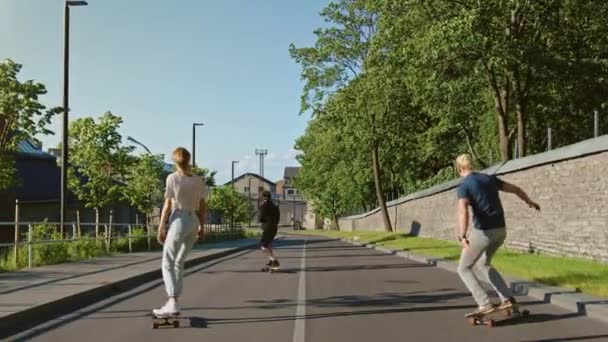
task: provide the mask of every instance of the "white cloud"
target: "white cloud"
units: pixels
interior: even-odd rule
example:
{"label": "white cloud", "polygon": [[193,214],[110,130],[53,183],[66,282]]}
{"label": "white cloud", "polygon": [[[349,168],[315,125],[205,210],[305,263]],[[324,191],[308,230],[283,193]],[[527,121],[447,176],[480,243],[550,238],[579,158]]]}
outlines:
{"label": "white cloud", "polygon": [[[298,162],[295,158],[299,152],[291,147],[287,151],[276,153],[270,153],[265,157],[264,162],[265,176],[267,177],[280,179],[283,175],[284,168],[288,166],[297,166]],[[259,174],[259,156],[246,155],[238,159],[239,163],[235,165],[235,178],[247,172]],[[229,181],[231,179],[232,171],[230,167],[218,172],[218,179]],[[228,161],[228,165],[230,165],[230,161]]]}
{"label": "white cloud", "polygon": [[290,161],[291,160],[295,160],[296,156],[298,155],[298,151],[291,147],[287,153],[283,155],[283,159],[286,160]]}
{"label": "white cloud", "polygon": [[276,154],[272,153],[270,153],[265,157],[265,161],[270,162],[277,160],[279,160],[279,159]]}

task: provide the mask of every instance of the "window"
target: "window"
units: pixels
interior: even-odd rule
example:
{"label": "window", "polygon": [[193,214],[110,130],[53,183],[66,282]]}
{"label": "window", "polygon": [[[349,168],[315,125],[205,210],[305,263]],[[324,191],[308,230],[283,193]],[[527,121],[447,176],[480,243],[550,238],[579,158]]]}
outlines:
{"label": "window", "polygon": [[287,192],[288,195],[293,195],[294,194],[294,190],[290,189],[288,189]]}

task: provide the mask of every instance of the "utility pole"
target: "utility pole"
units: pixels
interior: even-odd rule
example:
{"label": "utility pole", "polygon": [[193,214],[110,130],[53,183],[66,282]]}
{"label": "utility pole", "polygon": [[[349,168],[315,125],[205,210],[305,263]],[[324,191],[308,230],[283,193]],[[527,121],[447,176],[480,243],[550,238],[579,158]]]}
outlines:
{"label": "utility pole", "polygon": [[266,149],[256,149],[254,153],[260,157],[260,176],[263,177],[264,177],[264,159],[267,154],[268,154],[268,150]]}
{"label": "utility pole", "polygon": [[[234,203],[231,203],[231,228],[233,228],[235,227],[234,220]],[[234,165],[240,162],[236,161],[232,161],[232,179],[231,184],[233,189],[235,188],[234,183]]]}
{"label": "utility pole", "polygon": [[[248,208],[250,208],[249,205],[251,205],[251,175],[249,175],[248,178],[248,197],[249,203]],[[249,223],[248,227],[251,228],[251,212],[249,215]]]}
{"label": "utility pole", "polygon": [[204,126],[204,124],[202,123],[193,123],[192,126],[192,164],[193,168],[196,168],[196,127],[200,126]]}
{"label": "utility pole", "polygon": [[61,164],[61,177],[60,181],[61,185],[60,198],[60,231],[63,237],[65,220],[67,219],[68,175],[67,170],[69,164],[68,127],[69,105],[69,68],[70,16],[70,7],[79,6],[87,6],[87,1],[66,1],[64,7],[64,47],[63,64],[63,106],[62,129]]}

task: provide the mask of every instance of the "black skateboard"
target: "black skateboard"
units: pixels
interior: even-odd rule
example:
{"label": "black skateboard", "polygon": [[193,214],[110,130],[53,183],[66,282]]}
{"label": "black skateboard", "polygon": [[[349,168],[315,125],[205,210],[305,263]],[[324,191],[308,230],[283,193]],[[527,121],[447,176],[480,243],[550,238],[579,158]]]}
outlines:
{"label": "black skateboard", "polygon": [[160,327],[169,327],[178,328],[180,327],[179,314],[174,316],[163,317],[159,317],[152,313],[153,320],[152,327],[153,329],[157,329]]}
{"label": "black skateboard", "polygon": [[497,326],[497,323],[507,320],[518,318],[527,318],[530,314],[529,310],[518,311],[520,310],[513,310],[513,308],[506,308],[504,309],[497,309],[487,314],[478,314],[467,316],[468,321],[472,325],[485,325],[489,327]]}

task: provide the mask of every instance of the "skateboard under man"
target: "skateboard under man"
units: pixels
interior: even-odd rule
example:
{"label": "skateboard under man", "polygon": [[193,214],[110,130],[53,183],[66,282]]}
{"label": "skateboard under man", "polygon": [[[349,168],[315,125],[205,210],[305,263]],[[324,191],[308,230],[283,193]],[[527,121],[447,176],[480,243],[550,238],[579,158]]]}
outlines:
{"label": "skateboard under man", "polygon": [[466,317],[471,325],[485,325],[489,327],[493,327],[499,322],[511,319],[518,318],[527,318],[530,314],[529,310],[518,311],[520,310],[513,310],[513,308],[507,308],[503,309],[496,309],[496,310],[486,314],[473,314]]}
{"label": "skateboard under man", "polygon": [[272,273],[276,272],[280,270],[280,266],[264,266],[261,271],[263,272],[267,272]]}
{"label": "skateboard under man", "polygon": [[152,327],[153,329],[157,329],[160,327],[169,327],[178,328],[180,327],[179,316],[180,315],[175,315],[164,317],[159,317],[152,313],[153,320]]}

